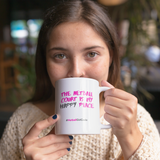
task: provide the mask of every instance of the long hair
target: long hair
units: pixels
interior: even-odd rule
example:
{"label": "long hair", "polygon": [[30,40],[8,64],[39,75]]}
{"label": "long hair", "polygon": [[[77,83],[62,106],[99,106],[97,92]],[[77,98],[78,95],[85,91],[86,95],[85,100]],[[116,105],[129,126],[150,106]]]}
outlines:
{"label": "long hair", "polygon": [[42,102],[47,100],[51,98],[54,99],[55,90],[53,86],[52,85],[47,72],[46,63],[46,47],[49,41],[49,37],[52,30],[53,29],[60,24],[66,22],[75,22],[82,21],[87,23],[92,26],[95,31],[102,37],[108,47],[110,55],[111,59],[112,57],[112,62],[110,66],[109,71],[108,82],[110,83],[114,86],[118,88],[122,88],[122,84],[120,78],[120,67],[118,47],[117,36],[114,26],[110,20],[108,16],[105,8],[101,5],[97,3],[90,0],[67,0],[69,1],[64,1],[55,6],[54,6],[47,10],[41,29],[39,33],[37,48],[36,53],[35,72],[36,70],[36,80],[35,93],[33,97],[30,101],[35,102]]}

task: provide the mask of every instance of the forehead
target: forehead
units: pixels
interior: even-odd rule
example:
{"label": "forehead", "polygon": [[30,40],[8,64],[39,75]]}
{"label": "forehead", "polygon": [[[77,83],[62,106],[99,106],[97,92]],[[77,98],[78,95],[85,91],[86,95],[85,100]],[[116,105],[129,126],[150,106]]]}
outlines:
{"label": "forehead", "polygon": [[105,43],[104,39],[100,35],[92,26],[85,22],[81,22],[82,21],[78,22],[68,22],[62,23],[55,27],[55,29],[54,27],[50,33],[50,42],[52,41],[56,42],[62,40],[60,41],[64,41],[71,40],[72,42],[77,41],[90,41],[101,42]]}

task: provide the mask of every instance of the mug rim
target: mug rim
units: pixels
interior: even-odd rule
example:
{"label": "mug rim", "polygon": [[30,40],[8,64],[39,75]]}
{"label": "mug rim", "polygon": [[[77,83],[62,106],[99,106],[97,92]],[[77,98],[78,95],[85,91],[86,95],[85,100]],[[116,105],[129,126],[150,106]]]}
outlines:
{"label": "mug rim", "polygon": [[55,82],[56,83],[60,81],[71,79],[71,80],[76,79],[78,79],[91,80],[99,83],[98,80],[90,78],[82,77],[71,77],[69,78],[64,78],[60,79]]}

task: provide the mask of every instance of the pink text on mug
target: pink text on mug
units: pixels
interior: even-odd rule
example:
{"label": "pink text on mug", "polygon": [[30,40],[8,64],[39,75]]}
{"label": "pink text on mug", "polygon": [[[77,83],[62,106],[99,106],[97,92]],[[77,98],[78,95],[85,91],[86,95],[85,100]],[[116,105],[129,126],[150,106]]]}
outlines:
{"label": "pink text on mug", "polygon": [[88,91],[81,91],[77,90],[79,91],[73,91],[71,94],[71,91],[63,92],[61,94],[61,101],[60,108],[62,109],[70,107],[76,107],[77,101],[79,101],[78,105],[79,107],[90,108],[94,108],[92,101],[93,101],[93,93]]}

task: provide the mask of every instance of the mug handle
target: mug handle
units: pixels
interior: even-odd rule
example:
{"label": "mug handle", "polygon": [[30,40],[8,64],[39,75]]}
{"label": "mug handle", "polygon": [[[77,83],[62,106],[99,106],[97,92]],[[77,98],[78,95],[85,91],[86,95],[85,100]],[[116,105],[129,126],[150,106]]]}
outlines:
{"label": "mug handle", "polygon": [[[104,125],[100,123],[100,129],[108,129],[112,127],[111,124]],[[103,92],[101,91],[105,91],[111,88],[107,87],[99,87],[99,93]]]}

